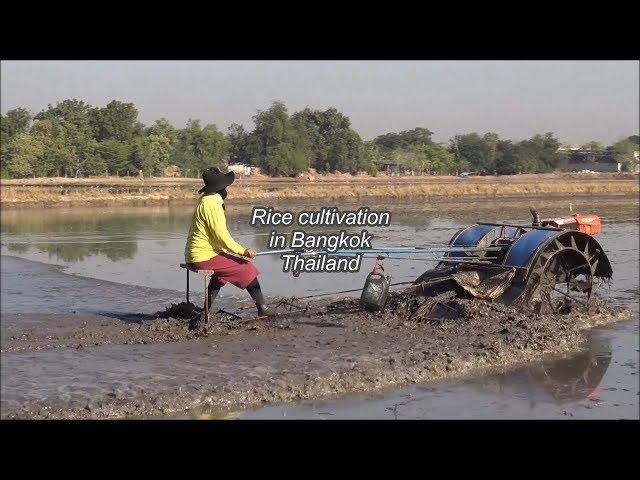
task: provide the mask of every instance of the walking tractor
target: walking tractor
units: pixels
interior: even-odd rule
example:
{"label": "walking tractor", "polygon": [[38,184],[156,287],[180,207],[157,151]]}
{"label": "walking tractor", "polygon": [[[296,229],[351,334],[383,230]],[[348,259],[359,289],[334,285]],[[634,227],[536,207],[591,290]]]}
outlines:
{"label": "walking tractor", "polygon": [[[533,220],[530,225],[482,222],[459,230],[445,247],[416,247],[415,251],[440,253],[436,266],[419,276],[406,291],[426,297],[434,297],[447,294],[500,302],[510,305],[523,305],[541,313],[560,313],[575,302],[587,305],[597,284],[612,277],[612,269],[606,254],[594,236],[600,232],[600,218],[596,215],[572,215],[561,218],[541,219],[535,209],[531,208]],[[378,268],[383,256],[376,259],[376,267],[367,279],[361,297],[362,306],[371,310],[382,309],[387,299],[389,280]]]}

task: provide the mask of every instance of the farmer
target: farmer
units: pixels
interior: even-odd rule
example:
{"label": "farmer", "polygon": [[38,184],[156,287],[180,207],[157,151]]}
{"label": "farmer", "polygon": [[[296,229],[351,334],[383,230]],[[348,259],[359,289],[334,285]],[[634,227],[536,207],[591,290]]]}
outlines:
{"label": "farmer", "polygon": [[[224,199],[228,196],[226,188],[234,182],[235,178],[233,171],[223,174],[216,166],[204,171],[202,177],[206,185],[197,192],[202,195],[195,209],[185,249],[186,262],[190,268],[214,270],[208,289],[209,306],[215,300],[222,286],[229,282],[241,289],[246,289],[256,304],[258,315],[271,317],[276,314],[267,306],[257,278],[259,272],[249,259],[256,257],[256,252],[237,243],[227,230]],[[201,318],[192,323],[192,327],[199,328],[203,326],[205,320]]]}

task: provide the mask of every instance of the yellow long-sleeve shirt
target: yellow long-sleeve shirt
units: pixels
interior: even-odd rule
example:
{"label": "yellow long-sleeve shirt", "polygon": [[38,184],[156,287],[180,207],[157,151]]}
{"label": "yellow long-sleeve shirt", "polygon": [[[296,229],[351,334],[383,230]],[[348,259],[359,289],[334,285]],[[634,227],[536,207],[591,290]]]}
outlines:
{"label": "yellow long-sleeve shirt", "polygon": [[185,249],[185,258],[187,263],[206,261],[225,251],[243,255],[245,249],[231,237],[226,225],[226,219],[223,207],[223,200],[219,194],[202,196],[195,210]]}

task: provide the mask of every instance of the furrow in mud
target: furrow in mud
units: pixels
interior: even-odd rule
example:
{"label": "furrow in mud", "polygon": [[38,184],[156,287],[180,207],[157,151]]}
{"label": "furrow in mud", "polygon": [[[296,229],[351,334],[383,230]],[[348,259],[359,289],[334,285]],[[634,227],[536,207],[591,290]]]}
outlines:
{"label": "furrow in mud", "polygon": [[[398,385],[473,374],[540,359],[544,354],[573,352],[581,348],[585,339],[584,329],[629,318],[629,312],[608,307],[600,301],[594,301],[589,311],[574,311],[561,315],[538,315],[493,303],[456,299],[449,305],[458,311],[457,317],[435,322],[423,322],[406,314],[416,306],[396,299],[392,312],[372,313],[361,311],[352,298],[337,301],[314,302],[312,312],[270,322],[259,320],[240,323],[215,323],[204,334],[189,330],[187,320],[175,318],[130,318],[128,322],[107,317],[47,316],[23,318],[18,323],[3,317],[2,348],[2,418],[108,418],[150,416],[200,409],[230,410],[274,402],[282,402],[375,390]],[[37,322],[56,323],[46,336],[38,336]],[[72,380],[90,375],[100,376],[91,388]],[[154,359],[152,367],[140,368],[136,362],[141,357]],[[14,382],[19,374],[22,384],[32,382],[34,388],[27,393]],[[35,363],[42,371],[33,376],[23,365]],[[43,373],[52,380],[43,383]]]}

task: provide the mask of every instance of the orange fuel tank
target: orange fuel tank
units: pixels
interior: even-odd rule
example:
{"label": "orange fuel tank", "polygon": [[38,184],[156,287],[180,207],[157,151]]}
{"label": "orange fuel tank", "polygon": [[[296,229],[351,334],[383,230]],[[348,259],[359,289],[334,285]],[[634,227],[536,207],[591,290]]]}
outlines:
{"label": "orange fuel tank", "polygon": [[601,228],[601,224],[600,217],[596,215],[587,215],[573,214],[573,215],[566,217],[542,220],[542,224],[545,226],[549,226],[564,229],[576,230],[589,235],[594,235],[600,232]]}

